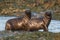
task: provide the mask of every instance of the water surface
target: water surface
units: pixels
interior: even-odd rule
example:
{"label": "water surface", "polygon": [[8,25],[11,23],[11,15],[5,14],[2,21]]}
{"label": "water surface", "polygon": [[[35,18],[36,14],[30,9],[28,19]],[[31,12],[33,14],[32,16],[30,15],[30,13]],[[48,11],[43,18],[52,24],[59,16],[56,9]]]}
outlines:
{"label": "water surface", "polygon": [[[51,32],[60,32],[60,21],[56,20],[51,20],[50,24],[48,28],[48,31]],[[5,25],[7,20],[14,18],[16,17],[0,17],[0,31],[6,30],[5,29]]]}

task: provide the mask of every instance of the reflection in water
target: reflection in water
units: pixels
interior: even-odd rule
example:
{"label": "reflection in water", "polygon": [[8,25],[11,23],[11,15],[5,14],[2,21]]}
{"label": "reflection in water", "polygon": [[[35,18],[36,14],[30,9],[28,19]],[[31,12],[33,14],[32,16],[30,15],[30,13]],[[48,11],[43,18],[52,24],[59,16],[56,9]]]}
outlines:
{"label": "reflection in water", "polygon": [[[51,22],[48,28],[48,31],[51,32],[60,32],[60,21],[55,20],[51,20]],[[5,30],[5,27],[6,21],[12,18],[16,18],[14,17],[0,17],[0,31]]]}

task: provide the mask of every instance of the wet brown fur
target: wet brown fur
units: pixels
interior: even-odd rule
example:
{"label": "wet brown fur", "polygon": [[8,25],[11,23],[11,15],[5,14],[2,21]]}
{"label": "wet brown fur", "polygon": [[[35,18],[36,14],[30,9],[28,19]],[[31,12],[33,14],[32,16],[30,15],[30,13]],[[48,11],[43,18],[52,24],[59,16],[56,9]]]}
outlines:
{"label": "wet brown fur", "polygon": [[[23,17],[16,18],[8,20],[6,23],[5,29],[8,30],[13,30],[11,31],[20,30],[25,30],[25,26],[26,24],[30,19],[31,14],[30,10],[26,10],[25,12],[25,16]],[[29,16],[29,17],[28,18],[28,16]]]}
{"label": "wet brown fur", "polygon": [[31,18],[27,24],[28,27],[27,30],[32,31],[38,31],[39,29],[43,29],[44,31],[48,31],[48,27],[50,23],[52,16],[51,12],[50,11],[46,11],[44,15],[44,17],[35,18]]}
{"label": "wet brown fur", "polygon": [[5,29],[8,30],[14,31],[17,30],[21,31],[19,30],[28,31],[36,31],[40,29],[44,29],[44,31],[48,31],[48,26],[50,23],[52,16],[51,18],[51,13],[49,12],[45,12],[45,13],[44,17],[36,18],[31,18],[31,11],[30,10],[26,10],[25,12],[25,16],[23,17],[11,19],[7,21]]}

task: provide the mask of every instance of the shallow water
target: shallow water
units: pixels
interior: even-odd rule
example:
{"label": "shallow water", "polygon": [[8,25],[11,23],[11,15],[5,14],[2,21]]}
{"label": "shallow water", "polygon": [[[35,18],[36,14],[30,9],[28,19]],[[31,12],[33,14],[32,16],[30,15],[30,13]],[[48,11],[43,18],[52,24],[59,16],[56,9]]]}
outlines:
{"label": "shallow water", "polygon": [[[54,33],[59,32],[60,32],[60,21],[56,20],[51,20],[51,22],[48,28],[48,31],[51,32],[56,32]],[[0,31],[6,30],[5,29],[5,25],[7,20],[14,18],[16,17],[0,17]]]}

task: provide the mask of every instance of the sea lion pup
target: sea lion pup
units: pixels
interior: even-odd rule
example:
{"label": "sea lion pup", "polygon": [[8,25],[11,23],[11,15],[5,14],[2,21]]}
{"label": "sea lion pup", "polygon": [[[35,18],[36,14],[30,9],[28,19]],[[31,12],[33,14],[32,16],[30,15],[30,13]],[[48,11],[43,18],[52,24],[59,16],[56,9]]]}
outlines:
{"label": "sea lion pup", "polygon": [[31,12],[28,8],[25,12],[25,16],[23,17],[16,18],[8,20],[6,23],[5,30],[8,31],[8,30],[15,31],[25,30],[26,26],[26,24],[28,21],[29,19],[30,21],[31,16]]}
{"label": "sea lion pup", "polygon": [[48,26],[50,23],[52,16],[51,12],[50,11],[46,11],[44,15],[44,17],[35,18],[31,18],[29,22],[27,24],[28,28],[26,29],[29,31],[38,31],[39,29],[43,29],[44,31],[48,31]]}

